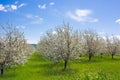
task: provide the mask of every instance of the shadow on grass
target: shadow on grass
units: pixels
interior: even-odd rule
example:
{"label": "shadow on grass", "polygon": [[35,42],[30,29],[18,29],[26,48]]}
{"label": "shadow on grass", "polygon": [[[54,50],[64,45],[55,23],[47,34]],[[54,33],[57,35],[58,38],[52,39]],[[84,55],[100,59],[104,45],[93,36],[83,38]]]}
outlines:
{"label": "shadow on grass", "polygon": [[120,59],[116,58],[112,59],[110,60],[112,61],[120,61]]}
{"label": "shadow on grass", "polygon": [[101,60],[93,60],[95,59],[89,61],[87,60],[83,60],[71,61],[71,65],[72,63],[81,64],[86,64],[99,63],[103,61]]}
{"label": "shadow on grass", "polygon": [[7,79],[13,78],[17,76],[17,74],[12,74],[14,73],[10,74],[12,73],[6,73],[8,74],[4,73],[6,74],[0,75],[1,80],[2,79],[6,78],[4,79],[9,78]]}
{"label": "shadow on grass", "polygon": [[47,69],[51,69],[55,67],[59,67],[63,66],[63,64],[58,62],[54,62],[50,61],[52,62],[49,61],[47,62],[42,62],[35,64],[29,65],[29,67],[34,68],[38,68]]}
{"label": "shadow on grass", "polygon": [[120,61],[120,57],[116,56],[115,56],[113,60],[111,57],[112,56],[103,56],[102,58],[99,56],[93,56],[95,57],[91,57],[93,58],[89,61],[87,57],[84,57],[80,59],[76,59],[71,61],[73,63],[75,63],[80,64],[78,63],[85,64],[89,64],[96,63],[106,62],[110,61],[108,62]]}
{"label": "shadow on grass", "polygon": [[61,76],[70,75],[74,74],[78,72],[76,69],[71,69],[69,68],[65,70],[61,69],[56,69],[48,70],[43,73],[44,76]]}
{"label": "shadow on grass", "polygon": [[42,74],[44,76],[57,76],[70,75],[74,74],[78,72],[78,70],[71,68],[70,69],[70,64],[67,65],[67,69],[65,70],[63,70],[63,63],[62,62],[58,63],[46,63],[45,61],[45,63],[37,65],[32,65],[33,68],[38,68],[42,69],[37,71],[38,74]]}

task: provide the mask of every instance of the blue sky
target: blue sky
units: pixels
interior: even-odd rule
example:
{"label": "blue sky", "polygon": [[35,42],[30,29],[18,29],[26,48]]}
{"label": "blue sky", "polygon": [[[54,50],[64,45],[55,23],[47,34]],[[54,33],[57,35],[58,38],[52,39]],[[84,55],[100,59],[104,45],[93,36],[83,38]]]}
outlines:
{"label": "blue sky", "polygon": [[69,22],[71,26],[75,29],[80,29],[82,30],[90,28],[95,30],[99,33],[102,34],[106,33],[108,34],[112,34],[119,35],[120,33],[120,9],[119,11],[120,5],[120,0],[0,0],[0,24],[4,24],[8,22],[13,24],[14,25],[22,31],[24,31],[25,36],[27,39],[29,43],[36,43],[39,41],[40,37],[44,35],[47,30],[52,29],[60,25],[64,22]]}

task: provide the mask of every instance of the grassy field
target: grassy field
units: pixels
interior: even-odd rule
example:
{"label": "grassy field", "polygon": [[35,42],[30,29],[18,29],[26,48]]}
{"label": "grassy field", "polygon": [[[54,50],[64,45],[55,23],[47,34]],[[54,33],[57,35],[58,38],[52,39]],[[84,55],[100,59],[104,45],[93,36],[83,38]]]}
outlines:
{"label": "grassy field", "polygon": [[62,71],[63,65],[63,63],[53,63],[49,61],[48,61],[43,57],[39,55],[36,53],[34,53],[30,58],[28,62],[23,66],[19,66],[15,68],[10,69],[6,69],[4,75],[0,75],[0,80],[120,80],[120,57],[116,55],[114,60],[111,60],[111,56],[103,56],[103,58],[97,57],[95,57],[89,62],[86,57],[85,59],[84,56],[82,59],[78,60],[70,61],[67,67],[67,69],[66,71]]}

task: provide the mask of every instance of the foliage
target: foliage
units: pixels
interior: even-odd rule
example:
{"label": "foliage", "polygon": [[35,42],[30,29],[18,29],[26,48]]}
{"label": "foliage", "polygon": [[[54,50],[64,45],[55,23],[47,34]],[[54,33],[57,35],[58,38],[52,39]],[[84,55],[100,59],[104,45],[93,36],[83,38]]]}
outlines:
{"label": "foliage", "polygon": [[89,57],[89,62],[94,55],[96,53],[100,50],[100,46],[99,48],[100,44],[99,45],[100,40],[99,35],[95,32],[91,30],[85,30],[83,33],[83,47],[85,48],[83,48],[85,51],[85,53],[88,53]]}
{"label": "foliage", "polygon": [[51,58],[55,60],[56,61],[58,61],[63,60],[64,62],[64,69],[66,69],[67,64],[70,58],[74,57],[75,55],[76,57],[77,52],[75,51],[79,51],[78,47],[80,48],[78,45],[79,39],[78,34],[74,34],[72,30],[72,27],[68,24],[63,24],[62,27],[56,28],[55,31],[57,33],[53,34],[53,33],[49,31],[50,32],[46,32],[46,36],[42,39],[40,41],[38,45],[38,51],[44,55],[45,56],[46,56],[51,59]]}
{"label": "foliage", "polygon": [[120,45],[120,39],[118,37],[114,36],[108,37],[108,35],[106,39],[107,47],[107,52],[111,54],[113,60],[113,56],[117,53],[119,53],[120,49],[119,51]]}
{"label": "foliage", "polygon": [[6,65],[11,67],[12,66],[16,66],[18,64],[23,64],[27,61],[28,57],[32,52],[33,54],[32,48],[30,48],[30,45],[28,45],[23,33],[24,32],[20,32],[20,30],[13,26],[9,24],[5,25],[1,25],[0,27],[1,27],[2,34],[0,34],[1,38],[0,39],[0,43],[2,47],[1,46],[0,52],[1,50],[0,59],[2,59],[3,63]]}

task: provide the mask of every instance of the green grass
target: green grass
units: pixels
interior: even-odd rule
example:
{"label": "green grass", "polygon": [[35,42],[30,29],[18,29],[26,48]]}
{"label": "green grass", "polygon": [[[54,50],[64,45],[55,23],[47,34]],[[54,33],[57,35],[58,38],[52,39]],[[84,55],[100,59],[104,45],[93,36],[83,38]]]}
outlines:
{"label": "green grass", "polygon": [[43,57],[39,55],[36,53],[34,53],[30,58],[27,63],[23,66],[19,66],[15,68],[10,69],[6,69],[4,75],[0,75],[0,80],[120,80],[120,56],[115,56],[115,59],[113,60],[112,61],[111,56],[103,56],[103,58],[101,58],[98,56],[97,56],[91,59],[93,60],[89,62],[87,58],[88,57],[82,57],[81,59],[77,60],[71,60],[68,65],[66,71],[62,71],[63,66],[63,62],[59,63],[54,63],[47,60]]}

